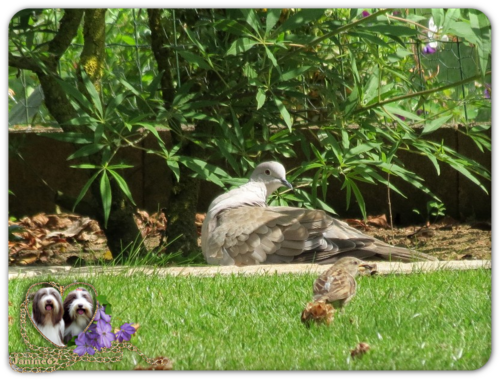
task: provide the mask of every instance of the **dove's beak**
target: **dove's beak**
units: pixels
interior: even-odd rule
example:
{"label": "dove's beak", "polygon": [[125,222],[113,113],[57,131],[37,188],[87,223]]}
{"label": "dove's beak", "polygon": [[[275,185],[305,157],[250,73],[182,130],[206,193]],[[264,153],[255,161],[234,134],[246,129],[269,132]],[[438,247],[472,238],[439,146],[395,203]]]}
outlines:
{"label": "dove's beak", "polygon": [[281,183],[285,186],[292,190],[293,190],[293,186],[285,179],[281,179]]}

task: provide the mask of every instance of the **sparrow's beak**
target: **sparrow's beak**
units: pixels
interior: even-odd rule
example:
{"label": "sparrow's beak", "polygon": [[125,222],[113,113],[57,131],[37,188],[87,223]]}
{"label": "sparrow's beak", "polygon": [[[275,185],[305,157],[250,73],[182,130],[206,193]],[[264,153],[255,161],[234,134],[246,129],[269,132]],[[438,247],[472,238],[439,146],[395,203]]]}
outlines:
{"label": "sparrow's beak", "polygon": [[373,274],[377,272],[377,265],[375,264],[370,264],[363,262],[359,265],[359,270],[364,273],[365,272],[370,273],[368,274]]}
{"label": "sparrow's beak", "polygon": [[281,183],[285,186],[292,190],[293,190],[293,186],[285,179],[281,179]]}

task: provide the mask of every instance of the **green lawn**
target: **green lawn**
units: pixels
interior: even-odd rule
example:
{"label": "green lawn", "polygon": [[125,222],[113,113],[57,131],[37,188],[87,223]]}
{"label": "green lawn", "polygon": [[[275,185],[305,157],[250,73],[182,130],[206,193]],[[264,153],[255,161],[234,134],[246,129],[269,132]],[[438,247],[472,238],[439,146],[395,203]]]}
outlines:
{"label": "green lawn", "polygon": [[[300,321],[301,310],[311,298],[314,275],[276,275],[272,276],[158,277],[138,274],[128,278],[99,274],[85,280],[95,286],[99,293],[106,296],[113,306],[113,327],[125,322],[138,322],[141,326],[134,344],[149,357],[166,356],[172,359],[176,370],[227,369],[279,369],[283,370],[306,369],[378,370],[459,369],[473,370],[481,367],[488,361],[491,351],[491,270],[468,271],[445,271],[423,274],[363,277],[358,280],[358,294],[343,312],[337,313],[332,325],[307,328]],[[24,352],[24,346],[19,333],[19,306],[28,287],[41,279],[11,280],[9,284],[9,315],[14,316],[14,324],[9,327],[9,352]],[[146,365],[136,353],[127,352],[121,362],[112,364],[78,363],[69,369],[132,369],[137,364]],[[352,359],[350,353],[359,342],[367,342],[372,349],[361,358]],[[53,278],[49,280],[65,284],[80,278]],[[35,336],[34,328],[30,326],[32,340],[47,345]]]}

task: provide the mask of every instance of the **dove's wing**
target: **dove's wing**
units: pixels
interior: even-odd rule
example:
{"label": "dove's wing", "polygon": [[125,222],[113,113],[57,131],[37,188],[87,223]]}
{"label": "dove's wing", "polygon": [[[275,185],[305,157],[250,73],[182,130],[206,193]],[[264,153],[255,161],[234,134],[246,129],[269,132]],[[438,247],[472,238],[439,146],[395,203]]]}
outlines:
{"label": "dove's wing", "polygon": [[210,257],[219,258],[223,263],[242,265],[276,262],[291,262],[295,256],[299,255],[305,251],[319,249],[327,249],[328,245],[322,234],[330,223],[329,217],[325,219],[325,214],[321,211],[296,208],[288,208],[281,210],[264,207],[244,206],[237,208],[225,210],[217,215],[215,226],[208,237],[207,248]]}

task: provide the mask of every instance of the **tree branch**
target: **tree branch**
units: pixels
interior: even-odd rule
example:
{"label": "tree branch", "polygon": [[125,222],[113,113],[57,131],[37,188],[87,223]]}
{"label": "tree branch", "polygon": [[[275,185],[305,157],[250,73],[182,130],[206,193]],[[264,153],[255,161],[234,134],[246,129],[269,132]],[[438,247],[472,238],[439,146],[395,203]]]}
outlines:
{"label": "tree branch", "polygon": [[76,35],[82,19],[84,13],[84,9],[64,9],[64,15],[61,20],[59,29],[55,36],[50,42],[48,48],[49,51],[58,61],[70,45],[73,39]]}

